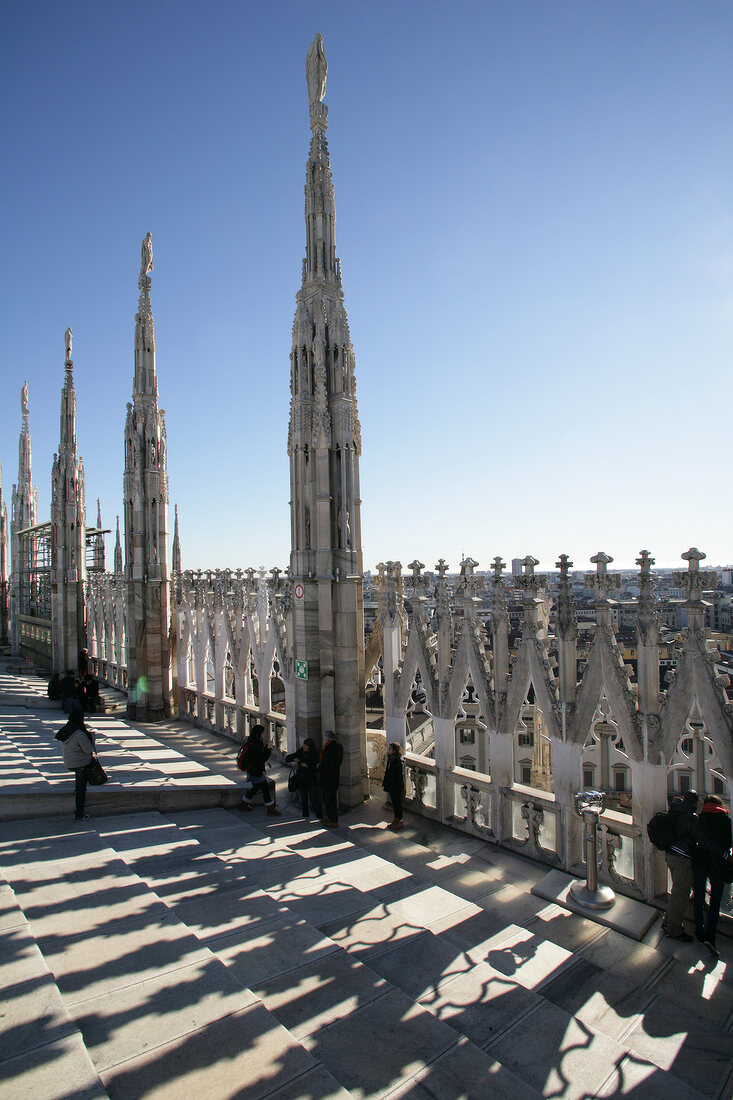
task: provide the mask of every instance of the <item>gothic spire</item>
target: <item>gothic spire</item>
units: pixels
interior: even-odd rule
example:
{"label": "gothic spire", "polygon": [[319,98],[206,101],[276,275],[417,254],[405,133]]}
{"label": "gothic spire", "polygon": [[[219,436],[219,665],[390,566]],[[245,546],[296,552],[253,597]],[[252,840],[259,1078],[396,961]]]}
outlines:
{"label": "gothic spire", "polygon": [[37,524],[38,502],[37,488],[32,484],[32,452],[29,419],[28,384],[25,380],[21,393],[22,422],[19,443],[18,483],[12,488],[12,527],[15,532]]}
{"label": "gothic spire", "polygon": [[73,361],[71,356],[72,330],[68,327],[65,333],[65,376],[61,394],[59,448],[53,459],[51,503],[52,654],[53,668],[74,668],[79,650],[86,644],[85,624],[84,587],[86,572],[86,513],[83,463],[77,452],[76,421],[76,397],[73,380]]}
{"label": "gothic spire", "polygon": [[174,534],[172,550],[172,572],[180,574],[181,570],[181,551],[179,533],[178,508],[176,503],[175,507],[174,530]]}
{"label": "gothic spire", "polygon": [[120,529],[120,518],[118,514],[116,522],[116,539],[114,553],[114,573],[118,575],[122,574],[123,570],[123,562]]}
{"label": "gothic spire", "polygon": [[[306,253],[294,321],[291,360],[291,408],[288,447],[291,463],[291,535],[293,576],[322,571],[327,565],[323,558],[317,566],[314,552],[327,551],[334,557],[328,568],[352,575],[362,571],[358,457],[362,449],[356,398],[355,359],[343,297],[340,263],[336,255],[334,191],[326,135],[328,110],[321,100],[325,92],[327,67],[322,37],[317,35],[309,50],[306,61],[310,122],[312,134],[306,172],[305,195]],[[324,454],[320,463],[310,461],[311,452]],[[330,469],[324,457],[332,454]]]}
{"label": "gothic spire", "polygon": [[150,299],[150,273],[153,269],[152,237],[149,232],[142,241],[139,279],[139,305],[135,320],[133,401],[128,404],[124,435],[125,443],[124,500],[125,577],[130,644],[128,648],[128,681],[133,689],[128,696],[128,715],[143,720],[159,720],[170,712],[169,590],[168,585],[168,516],[167,443],[164,411],[159,409],[154,324]]}
{"label": "gothic spire", "polygon": [[152,234],[148,232],[142,243],[141,250],[141,264],[138,284],[140,292],[138,310],[135,321],[135,372],[133,394],[135,401],[143,397],[153,398],[157,401],[158,394],[155,358],[155,331],[150,297],[151,281],[149,272],[153,270]]}
{"label": "gothic spire", "polygon": [[340,264],[336,255],[334,191],[326,135],[328,109],[323,105],[327,67],[322,37],[318,34],[308,51],[306,66],[311,135],[305,182],[305,218],[306,244],[301,286],[297,294],[291,357],[291,402],[288,441],[291,493],[291,547],[290,572],[298,595],[293,606],[294,657],[309,676],[296,691],[293,733],[296,743],[311,735],[318,742],[323,731],[334,730],[345,748],[341,777],[342,806],[355,806],[363,801],[365,765],[364,646],[359,468],[361,441],[357,409],[353,350],[343,298]]}
{"label": "gothic spire", "polygon": [[65,360],[65,378],[62,391],[60,415],[60,431],[59,458],[66,457],[76,462],[77,447],[76,432],[76,398],[73,377],[73,361],[71,354],[72,330],[68,327],[65,334],[66,355]]}

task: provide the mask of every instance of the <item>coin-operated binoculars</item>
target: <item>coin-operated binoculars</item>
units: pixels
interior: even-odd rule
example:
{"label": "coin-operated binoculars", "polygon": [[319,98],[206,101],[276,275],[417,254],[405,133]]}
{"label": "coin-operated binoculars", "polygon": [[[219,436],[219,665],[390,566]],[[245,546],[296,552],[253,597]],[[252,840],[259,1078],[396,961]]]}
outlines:
{"label": "coin-operated binoculars", "polygon": [[602,792],[591,790],[575,793],[575,811],[583,818],[584,838],[584,851],[586,867],[586,883],[577,880],[570,886],[570,894],[575,902],[589,909],[609,909],[616,901],[614,891],[606,885],[598,886],[598,828],[600,817],[604,808],[604,796]]}

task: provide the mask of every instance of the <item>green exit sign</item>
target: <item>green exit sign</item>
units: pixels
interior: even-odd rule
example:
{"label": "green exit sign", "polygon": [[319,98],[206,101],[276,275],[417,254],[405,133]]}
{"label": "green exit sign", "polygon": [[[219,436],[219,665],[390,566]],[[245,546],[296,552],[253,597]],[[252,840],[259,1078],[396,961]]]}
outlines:
{"label": "green exit sign", "polygon": [[308,662],[304,660],[296,660],[295,669],[297,679],[307,681],[308,679]]}

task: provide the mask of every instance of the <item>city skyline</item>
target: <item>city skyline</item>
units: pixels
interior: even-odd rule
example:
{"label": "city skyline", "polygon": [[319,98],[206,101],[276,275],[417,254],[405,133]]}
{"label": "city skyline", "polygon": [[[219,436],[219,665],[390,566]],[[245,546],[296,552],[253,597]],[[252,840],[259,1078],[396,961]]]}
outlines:
{"label": "city skyline", "polygon": [[458,4],[446,23],[444,9],[432,4],[211,5],[215,19],[190,2],[101,10],[89,3],[41,3],[2,15],[3,146],[13,154],[0,186],[8,257],[2,276],[6,348],[0,428],[3,495],[8,504],[17,473],[21,386],[28,379],[34,479],[39,491],[39,520],[47,519],[64,365],[64,330],[73,327],[78,446],[85,463],[88,522],[94,526],[99,496],[111,563],[116,515],[122,515],[123,425],[131,390],[140,241],[150,230],[156,258],[152,278],[160,404],[167,412],[171,516],[178,503],[184,568],[285,566],[290,548],[287,436],[290,336],[304,246],[302,191],[309,137],[304,61],[313,34],[323,33],[328,63],[329,137],[345,295],[355,353],[363,452],[361,464],[364,564],[419,558],[429,571],[442,556],[456,572],[463,552],[487,571],[494,556],[540,558],[539,572],[552,571],[560,552],[590,572],[589,557],[603,549],[624,569],[647,547],[660,567],[685,568],[679,554],[696,544],[710,569],[733,560],[733,516],[718,485],[730,435],[730,340],[733,317],[732,10],[723,3],[617,6]]}

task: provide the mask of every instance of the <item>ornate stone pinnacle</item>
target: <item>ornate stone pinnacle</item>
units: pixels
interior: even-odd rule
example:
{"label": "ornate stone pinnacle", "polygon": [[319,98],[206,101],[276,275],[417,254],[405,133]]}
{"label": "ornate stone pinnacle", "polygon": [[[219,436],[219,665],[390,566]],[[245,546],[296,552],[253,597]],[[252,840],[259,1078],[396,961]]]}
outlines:
{"label": "ornate stone pinnacle", "polygon": [[620,578],[618,574],[608,574],[607,566],[615,559],[611,556],[602,551],[590,558],[591,563],[596,565],[596,573],[586,573],[585,580],[586,586],[594,589],[597,597],[596,606],[600,604],[610,604],[609,595],[611,590],[620,588]]}
{"label": "ornate stone pinnacle", "polygon": [[436,565],[435,569],[438,574],[441,581],[444,580],[446,574],[449,568],[448,564],[446,562],[442,557]]}
{"label": "ornate stone pinnacle", "polygon": [[498,555],[494,557],[491,565],[494,575],[495,584],[501,582],[502,571],[506,568],[506,563],[502,560],[501,556]]}
{"label": "ornate stone pinnacle", "polygon": [[645,550],[640,550],[640,557],[636,559],[636,564],[640,566],[640,570],[642,574],[647,574],[651,572],[651,568],[655,563],[655,559],[651,556],[649,551]]}
{"label": "ornate stone pinnacle", "polygon": [[535,567],[540,563],[538,559],[534,559],[530,554],[521,561],[521,564],[525,572],[525,576],[529,577],[533,576]]}
{"label": "ornate stone pinnacle", "polygon": [[570,569],[573,568],[573,562],[569,560],[569,556],[566,554],[561,554],[558,561],[554,564],[563,577],[567,577]]}
{"label": "ornate stone pinnacle", "polygon": [[603,552],[599,552],[590,559],[592,564],[596,564],[598,575],[607,573],[607,565],[613,562],[613,557],[608,555]]}
{"label": "ornate stone pinnacle", "polygon": [[687,592],[687,607],[699,607],[702,603],[702,594],[705,587],[714,587],[717,583],[717,574],[713,572],[704,572],[700,570],[699,563],[706,558],[706,554],[700,551],[696,547],[692,547],[681,555],[682,559],[688,562],[688,571],[674,573],[674,582]]}

